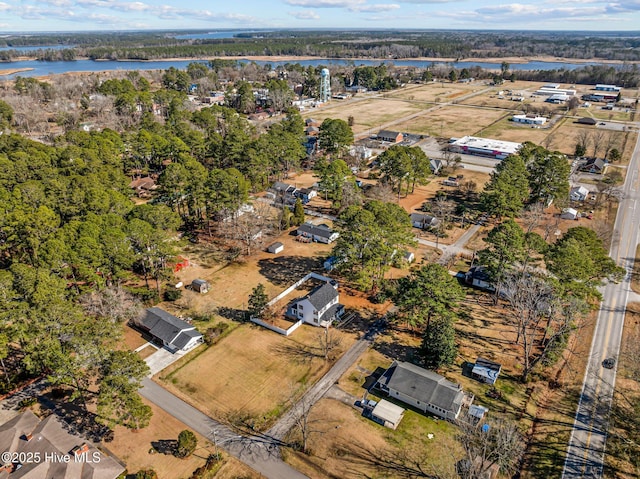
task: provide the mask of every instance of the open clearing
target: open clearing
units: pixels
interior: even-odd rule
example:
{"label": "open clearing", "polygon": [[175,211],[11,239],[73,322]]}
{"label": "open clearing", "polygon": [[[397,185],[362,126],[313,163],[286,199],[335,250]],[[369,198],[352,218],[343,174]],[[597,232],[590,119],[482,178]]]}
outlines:
{"label": "open clearing", "polygon": [[[181,459],[169,454],[151,453],[152,444],[161,441],[177,441],[179,433],[188,427],[155,405],[143,398],[144,402],[152,408],[153,416],[148,427],[140,430],[130,430],[120,426],[115,427],[115,440],[106,446],[125,463],[129,474],[133,474],[142,469],[153,468],[158,474],[159,479],[188,479],[194,470],[204,464],[207,457],[215,452],[214,446],[205,438],[196,433],[199,445],[193,455],[185,459]],[[260,477],[249,468],[231,456],[225,456],[216,478],[220,479],[241,477],[251,479]]]}
{"label": "open clearing", "polygon": [[[446,421],[441,421],[407,410],[397,430],[393,431],[361,416],[359,411],[338,401],[330,399],[323,399],[313,407],[309,420],[313,428],[319,432],[311,435],[310,439],[312,454],[308,455],[287,451],[284,459],[312,479],[337,478],[346,479],[368,477],[409,477],[400,472],[394,475],[393,470],[403,471],[402,463],[410,469],[416,466],[410,460],[416,460],[426,467],[427,472],[436,471],[449,477],[453,477],[453,466],[459,447],[453,439],[454,426]],[[428,439],[428,434],[433,434],[432,439]]]}
{"label": "open clearing", "polygon": [[[251,324],[246,324],[236,329],[217,344],[209,348],[192,361],[171,372],[171,367],[162,373],[161,380],[164,386],[205,413],[219,420],[236,421],[238,417],[251,418],[257,428],[267,426],[282,413],[290,399],[297,396],[326,372],[332,364],[323,358],[319,346],[319,335],[324,333],[324,329],[306,325],[301,326],[288,338]],[[338,357],[353,343],[356,335],[335,331],[342,339],[341,343],[332,354]]]}
{"label": "open clearing", "polygon": [[487,87],[481,83],[473,83],[469,84],[442,82],[433,82],[433,83],[421,85],[409,85],[400,89],[384,93],[382,97],[419,102],[436,103],[440,103],[452,101],[461,96],[480,91]]}

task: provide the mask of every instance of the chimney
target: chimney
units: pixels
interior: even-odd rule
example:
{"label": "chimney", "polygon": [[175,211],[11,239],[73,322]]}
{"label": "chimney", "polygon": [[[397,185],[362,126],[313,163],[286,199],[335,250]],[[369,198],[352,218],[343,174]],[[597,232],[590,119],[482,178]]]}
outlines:
{"label": "chimney", "polygon": [[25,435],[25,438],[27,442],[31,441],[33,437],[33,434],[31,433],[29,433]]}

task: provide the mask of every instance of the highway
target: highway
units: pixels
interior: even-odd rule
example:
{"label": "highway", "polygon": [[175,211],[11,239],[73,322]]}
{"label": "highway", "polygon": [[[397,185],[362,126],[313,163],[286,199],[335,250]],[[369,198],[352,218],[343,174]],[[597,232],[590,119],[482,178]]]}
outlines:
{"label": "highway", "polygon": [[[573,425],[562,475],[563,479],[598,478],[603,477],[603,471],[609,414],[612,401],[624,322],[626,306],[631,292],[630,281],[640,227],[640,184],[639,175],[640,153],[640,136],[634,150],[623,188],[624,193],[616,218],[610,255],[618,264],[628,270],[625,279],[620,284],[609,283],[602,289],[603,297],[592,342],[587,369],[584,377],[582,390]],[[603,368],[602,362],[608,358],[616,358],[616,366],[612,369]]]}

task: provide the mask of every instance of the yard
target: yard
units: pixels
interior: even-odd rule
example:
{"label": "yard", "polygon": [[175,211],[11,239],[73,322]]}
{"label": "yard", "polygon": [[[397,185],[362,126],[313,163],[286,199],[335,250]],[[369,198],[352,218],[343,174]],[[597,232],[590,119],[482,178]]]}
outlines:
{"label": "yard", "polygon": [[392,430],[379,425],[361,416],[359,410],[332,399],[323,399],[313,407],[308,421],[317,432],[311,435],[312,453],[308,455],[288,450],[285,453],[285,460],[305,474],[314,479],[336,478],[345,479],[367,477],[373,478],[408,477],[411,471],[421,478],[415,460],[429,473],[437,472],[445,475],[453,473],[455,461],[459,457],[458,446],[453,437],[455,426],[445,421],[441,421],[407,410],[397,430]]}
{"label": "yard", "polygon": [[[319,336],[325,333],[323,329],[305,325],[296,330],[292,336],[286,337],[251,324],[246,324],[239,327],[215,345],[209,348],[192,360],[176,368],[172,366],[163,372],[159,379],[165,387],[206,414],[223,421],[251,424],[258,429],[266,429],[284,411],[292,397],[297,397],[325,373],[332,364],[322,356]],[[337,331],[331,331],[341,338],[341,342],[332,355],[338,357],[355,341],[355,334]]]}
{"label": "yard", "polygon": [[[152,453],[153,443],[159,443],[163,441],[175,441],[182,430],[187,429],[185,425],[155,405],[143,399],[153,410],[153,415],[149,427],[139,430],[130,430],[120,426],[116,427],[114,441],[106,445],[110,450],[126,464],[127,470],[131,475],[142,469],[153,468],[158,474],[159,479],[188,479],[194,470],[204,464],[207,457],[215,452],[213,445],[203,437],[197,434],[198,446],[193,455],[185,459],[180,459],[170,454]],[[223,464],[215,477],[220,479],[241,477],[253,479],[260,476],[234,458],[228,456],[223,459]]]}

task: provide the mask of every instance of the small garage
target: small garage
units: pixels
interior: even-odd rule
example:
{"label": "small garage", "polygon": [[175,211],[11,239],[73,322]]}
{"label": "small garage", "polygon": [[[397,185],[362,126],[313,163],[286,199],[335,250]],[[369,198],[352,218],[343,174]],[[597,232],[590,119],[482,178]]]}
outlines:
{"label": "small garage", "polygon": [[194,279],[191,284],[191,288],[192,290],[203,294],[208,292],[210,288],[210,286],[208,282],[202,279]]}
{"label": "small garage", "polygon": [[578,211],[572,208],[567,208],[562,211],[561,217],[562,219],[577,220],[578,218]]}
{"label": "small garage", "polygon": [[281,252],[285,249],[283,243],[279,242],[275,242],[268,247],[267,250],[269,253],[276,254]]}
{"label": "small garage", "polygon": [[405,409],[390,402],[385,400],[380,400],[375,406],[371,414],[371,419],[384,426],[395,430],[398,426],[404,414]]}

